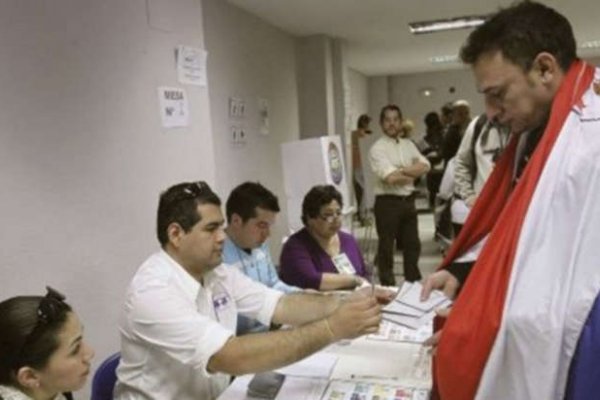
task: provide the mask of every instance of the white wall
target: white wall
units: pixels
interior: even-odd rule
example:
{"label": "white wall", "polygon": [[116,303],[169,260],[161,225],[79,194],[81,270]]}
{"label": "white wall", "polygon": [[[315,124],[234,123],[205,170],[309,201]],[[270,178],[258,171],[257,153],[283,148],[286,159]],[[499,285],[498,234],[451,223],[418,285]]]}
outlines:
{"label": "white wall", "polygon": [[[346,112],[346,120],[345,145],[346,155],[345,159],[349,178],[349,188],[350,194],[354,192],[352,181],[352,160],[351,137],[351,133],[356,127],[358,116],[369,112],[368,78],[361,73],[350,68],[346,68],[346,84],[347,82],[346,94],[348,101],[348,106]],[[376,125],[376,121],[371,121],[371,129]],[[354,194],[352,197],[352,204],[356,206]],[[363,154],[363,159],[367,162],[367,156]]]}
{"label": "white wall", "polygon": [[371,115],[373,120],[371,124],[371,127],[374,133],[378,134],[382,134],[379,123],[379,117],[381,108],[392,101],[390,93],[390,84],[391,78],[387,76],[377,76],[375,77],[369,77],[368,82],[368,86],[369,90],[368,94],[369,102],[369,115]]}
{"label": "white wall", "polygon": [[296,56],[298,91],[300,120],[300,134],[302,138],[312,138],[327,135],[335,134],[335,121],[332,57],[332,38],[324,35],[313,35],[296,39]]}
{"label": "white wall", "polygon": [[[136,268],[158,245],[155,235],[155,216],[159,191],[178,181],[203,178],[213,183],[215,179],[214,156],[206,88],[186,87],[191,109],[191,122],[189,128],[167,131],[161,128],[158,111],[157,86],[177,85],[174,65],[174,46],[181,44],[203,47],[201,0],[54,0],[50,2],[19,0],[0,2],[0,84],[3,102],[0,112],[0,218],[2,299],[19,294],[43,294],[46,283],[64,292],[84,320],[87,338],[98,351],[94,367],[106,356],[119,349],[117,319],[126,286]],[[78,398],[88,398],[87,393],[79,393]]]}
{"label": "white wall", "polygon": [[363,74],[352,69],[348,68],[347,71],[348,82],[350,94],[350,113],[352,117],[351,121],[353,130],[356,127],[356,123],[359,116],[364,113],[368,113],[369,109],[368,78]]}
{"label": "white wall", "polygon": [[[413,136],[418,137],[426,130],[422,119],[430,111],[439,111],[444,103],[461,99],[466,99],[471,105],[471,115],[475,116],[484,111],[483,97],[477,92],[471,71],[467,68],[458,70],[412,74],[395,75],[390,78],[391,101],[399,105],[403,112],[403,117],[412,119],[416,126]],[[432,95],[428,97],[421,94],[424,88],[432,88]],[[454,87],[454,94],[449,90]]]}
{"label": "white wall", "polygon": [[[268,25],[257,18],[221,0],[204,0],[203,5],[206,46],[209,52],[208,64],[211,110],[215,146],[217,186],[221,198],[225,201],[232,188],[247,180],[259,181],[277,195],[282,210],[273,229],[270,244],[274,258],[278,260],[281,237],[287,233],[287,214],[283,183],[281,155],[281,143],[299,139],[298,99],[296,78],[295,43],[294,38]],[[258,97],[267,99],[270,107],[270,127],[268,136],[259,133]],[[247,107],[246,118],[230,120],[228,112],[228,99],[232,95],[245,100]],[[248,137],[245,146],[232,146],[230,138],[230,124],[241,124],[247,127]]]}
{"label": "white wall", "polygon": [[[416,125],[414,136],[418,137],[424,133],[425,129],[423,118],[430,111],[439,111],[444,103],[461,99],[467,100],[471,105],[471,116],[477,116],[484,111],[483,96],[477,91],[471,70],[466,67],[460,70],[396,75],[390,76],[390,101],[399,105],[403,112],[404,117],[412,119]],[[432,95],[428,97],[423,96],[421,91],[425,88],[433,89]],[[600,58],[591,58],[590,62],[595,65],[600,65]],[[455,88],[454,94],[450,92],[450,88]]]}

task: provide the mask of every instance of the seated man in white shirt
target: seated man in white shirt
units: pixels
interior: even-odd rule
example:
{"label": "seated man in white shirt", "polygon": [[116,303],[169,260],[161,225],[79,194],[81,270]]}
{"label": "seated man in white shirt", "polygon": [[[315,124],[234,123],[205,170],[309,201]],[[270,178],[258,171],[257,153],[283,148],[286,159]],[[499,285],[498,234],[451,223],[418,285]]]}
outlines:
{"label": "seated man in white shirt", "polygon": [[[129,286],[120,323],[122,347],[115,398],[119,400],[132,399],[175,399],[179,400],[214,399],[226,388],[231,376],[271,370],[295,362],[338,340],[377,332],[381,318],[381,310],[374,297],[356,291],[342,302],[338,297],[304,293],[284,294],[251,280],[235,268],[221,265],[223,243],[225,239],[220,200],[204,182],[176,184],[161,195],[157,219],[157,233],[162,249],[150,257],[141,265]],[[266,324],[275,323],[297,326],[291,329],[235,337],[238,312]]]}

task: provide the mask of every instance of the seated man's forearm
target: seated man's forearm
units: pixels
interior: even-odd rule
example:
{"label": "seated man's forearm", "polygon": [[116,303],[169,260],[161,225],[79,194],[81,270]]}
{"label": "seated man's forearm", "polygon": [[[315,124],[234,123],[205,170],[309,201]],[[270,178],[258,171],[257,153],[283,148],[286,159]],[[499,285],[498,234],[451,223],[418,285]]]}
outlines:
{"label": "seated man's forearm", "polygon": [[328,316],[333,313],[340,303],[340,299],[336,296],[326,295],[318,293],[312,293],[301,292],[297,293],[293,293],[282,296],[278,302],[272,318],[272,323],[296,326],[319,320]]}
{"label": "seated man's forearm", "polygon": [[346,274],[330,273],[323,273],[321,277],[321,282],[319,288],[319,290],[325,291],[330,290],[349,289],[353,289],[357,286],[361,284],[361,280],[355,275]]}
{"label": "seated man's forearm", "polygon": [[[381,309],[376,298],[356,292],[342,302],[336,296],[318,295],[286,295],[280,299],[276,311],[297,314],[298,310],[292,308],[287,310],[279,304],[286,299],[293,299],[288,303],[283,302],[283,306],[302,308],[301,314],[310,315],[308,309],[312,310],[313,317],[317,320],[293,329],[273,332],[253,334],[230,338],[221,349],[210,358],[207,369],[213,372],[223,372],[236,375],[272,370],[299,360],[340,339],[353,338],[378,331],[381,320]],[[285,321],[272,319],[277,323]]]}
{"label": "seated man's forearm", "polygon": [[319,350],[333,342],[334,338],[325,320],[320,320],[292,330],[284,330],[233,337],[215,354],[210,358],[207,369],[212,372],[220,372],[235,375],[240,375],[261,372],[276,369],[299,360]]}

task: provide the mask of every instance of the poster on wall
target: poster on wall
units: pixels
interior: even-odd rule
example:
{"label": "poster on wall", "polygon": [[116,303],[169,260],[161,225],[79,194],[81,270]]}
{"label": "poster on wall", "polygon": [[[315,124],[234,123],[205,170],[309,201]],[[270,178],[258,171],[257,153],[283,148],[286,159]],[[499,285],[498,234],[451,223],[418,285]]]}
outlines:
{"label": "poster on wall", "polygon": [[201,86],[206,86],[207,82],[206,69],[207,52],[203,49],[189,46],[179,45],[176,50],[177,69],[178,79],[180,83]]}
{"label": "poster on wall", "polygon": [[169,87],[159,87],[158,89],[160,110],[161,119],[163,127],[168,128],[185,127],[189,125],[189,110],[187,98],[184,89]]}
{"label": "poster on wall", "polygon": [[342,182],[343,174],[343,168],[342,157],[339,149],[337,145],[333,141],[329,143],[327,151],[327,158],[329,169],[331,179],[336,186]]}
{"label": "poster on wall", "polygon": [[269,104],[267,99],[263,98],[258,98],[259,108],[259,132],[263,135],[269,135]]}

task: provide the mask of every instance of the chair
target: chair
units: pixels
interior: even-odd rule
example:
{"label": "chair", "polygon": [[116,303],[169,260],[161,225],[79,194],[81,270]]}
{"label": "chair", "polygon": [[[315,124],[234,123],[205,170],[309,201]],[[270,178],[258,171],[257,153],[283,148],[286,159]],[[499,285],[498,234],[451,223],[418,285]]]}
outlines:
{"label": "chair", "polygon": [[113,391],[117,380],[116,373],[116,369],[119,363],[120,357],[120,353],[115,353],[102,362],[102,363],[95,372],[92,384],[91,400],[113,400]]}

